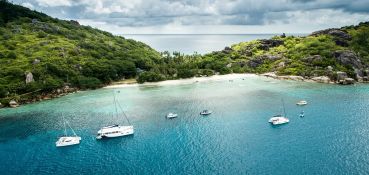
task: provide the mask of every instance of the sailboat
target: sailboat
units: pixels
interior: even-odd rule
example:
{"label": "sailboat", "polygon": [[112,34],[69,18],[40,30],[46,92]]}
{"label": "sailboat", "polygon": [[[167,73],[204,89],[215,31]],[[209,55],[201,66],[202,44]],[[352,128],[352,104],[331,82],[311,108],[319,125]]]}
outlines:
{"label": "sailboat", "polygon": [[[127,121],[129,125],[124,126],[116,124],[106,126],[101,128],[97,133],[96,139],[108,138],[119,137],[123,136],[130,135],[134,134],[134,128],[131,124],[127,116],[121,108],[123,114]],[[118,103],[115,96],[115,91],[114,94],[114,104],[117,117],[118,115],[118,111],[117,107]],[[120,103],[119,106],[120,108]]]}
{"label": "sailboat", "polygon": [[285,108],[283,98],[282,100],[284,115],[279,114],[274,116],[270,118],[268,122],[272,124],[273,125],[278,125],[285,124],[289,122],[289,120],[286,116]]}
{"label": "sailboat", "polygon": [[[64,119],[64,115],[63,117],[64,132],[64,136],[60,137],[58,141],[56,143],[56,147],[60,147],[67,146],[75,145],[80,143],[81,137],[77,136],[75,132],[71,127],[68,122]],[[67,124],[69,128],[70,128],[73,134],[74,135],[68,136],[68,135],[66,127]]]}

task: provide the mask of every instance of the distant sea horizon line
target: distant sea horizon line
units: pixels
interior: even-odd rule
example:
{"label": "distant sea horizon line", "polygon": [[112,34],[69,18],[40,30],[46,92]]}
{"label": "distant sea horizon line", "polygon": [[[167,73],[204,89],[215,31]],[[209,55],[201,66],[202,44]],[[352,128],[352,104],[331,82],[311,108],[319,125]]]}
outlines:
{"label": "distant sea horizon line", "polygon": [[[256,34],[251,33],[247,33],[231,34],[224,33],[214,34],[216,33],[212,34],[200,34],[202,33],[198,34],[197,33],[195,34],[180,33],[176,34],[169,33],[163,34],[154,34],[147,33],[143,34],[116,34],[121,36],[124,35],[282,35],[283,33],[254,33]],[[309,33],[285,33],[287,35],[307,35],[311,33]]]}

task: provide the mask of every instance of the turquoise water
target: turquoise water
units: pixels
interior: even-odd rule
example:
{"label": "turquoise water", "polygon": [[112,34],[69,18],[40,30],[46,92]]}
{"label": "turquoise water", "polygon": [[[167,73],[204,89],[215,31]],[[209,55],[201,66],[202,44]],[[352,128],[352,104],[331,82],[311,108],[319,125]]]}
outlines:
{"label": "turquoise water", "polygon": [[[254,40],[259,39],[269,39],[274,36],[279,34],[210,34],[206,35],[198,34],[157,34],[149,35],[151,34],[142,35],[139,34],[135,35],[122,35],[126,38],[137,40],[145,43],[149,45],[153,48],[161,52],[166,51],[172,52],[176,51],[187,54],[192,54],[196,52],[202,54],[209,53],[213,51],[218,51],[222,50],[226,46],[230,46],[241,42]],[[304,36],[307,34],[292,34],[298,36]]]}
{"label": "turquoise water", "polygon": [[[127,113],[135,128],[134,136],[104,140],[95,140],[95,134],[101,126],[115,122],[124,123],[124,117],[117,118],[112,116],[114,111],[112,93],[112,89],[103,89],[76,93],[61,98],[23,106],[16,109],[0,109],[0,174],[167,174],[333,174],[369,174],[369,85],[343,86],[273,80],[259,77],[251,77],[244,80],[238,78],[232,82],[226,80],[210,81],[184,85],[147,86],[118,88],[120,92],[117,97]],[[62,113],[82,139],[80,145],[62,148],[55,148],[56,137],[62,134],[62,126],[61,117]],[[290,119],[290,123],[279,127],[273,127],[266,122],[271,116],[281,111],[281,97],[285,102],[287,115]],[[205,117],[199,116],[199,112],[206,108],[214,111],[212,115]],[[164,116],[169,112],[176,112],[180,116],[176,119],[168,120]],[[299,107],[294,104],[303,98],[310,103],[304,107]],[[304,119],[298,116],[302,109],[306,112]]]}

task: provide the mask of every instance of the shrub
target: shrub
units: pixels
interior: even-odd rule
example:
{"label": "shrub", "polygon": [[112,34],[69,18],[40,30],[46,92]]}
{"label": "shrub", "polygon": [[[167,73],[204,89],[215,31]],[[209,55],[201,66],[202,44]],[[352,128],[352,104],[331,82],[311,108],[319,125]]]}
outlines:
{"label": "shrub", "polygon": [[18,58],[17,57],[16,53],[15,53],[12,51],[7,54],[7,58],[14,59]]}
{"label": "shrub", "polygon": [[137,80],[139,82],[137,83],[151,82],[155,82],[165,80],[164,76],[160,74],[153,72],[144,72],[140,74]]}
{"label": "shrub", "polygon": [[79,76],[74,80],[73,81],[74,85],[75,85],[80,88],[83,89],[95,89],[99,87],[101,87],[102,83],[100,80],[94,77],[89,77]]}

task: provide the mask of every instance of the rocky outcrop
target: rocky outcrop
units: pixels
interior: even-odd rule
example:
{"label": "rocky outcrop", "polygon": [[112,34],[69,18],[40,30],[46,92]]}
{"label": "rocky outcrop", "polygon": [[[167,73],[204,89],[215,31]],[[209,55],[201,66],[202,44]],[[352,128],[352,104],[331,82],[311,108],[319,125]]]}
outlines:
{"label": "rocky outcrop", "polygon": [[1,104],[3,103],[0,103],[0,108],[1,108],[5,107]]}
{"label": "rocky outcrop", "polygon": [[345,65],[349,65],[353,67],[355,69],[359,69],[363,68],[363,65],[360,59],[354,52],[347,50],[339,50],[334,52],[334,56],[338,62]]}
{"label": "rocky outcrop", "polygon": [[344,72],[338,71],[337,73],[336,71],[337,79],[337,83],[344,85],[353,84],[355,83],[355,80],[353,78],[349,78],[346,72]]}
{"label": "rocky outcrop", "polygon": [[329,29],[317,31],[312,33],[311,35],[314,36],[316,36],[324,34],[330,35],[334,37],[334,42],[335,40],[336,45],[341,45],[339,46],[347,47],[348,45],[348,41],[352,39],[351,35],[349,35],[346,31],[339,29],[338,29],[332,28],[334,29]]}
{"label": "rocky outcrop", "polygon": [[35,60],[31,63],[34,65],[39,64],[41,61],[38,59],[33,59]]}
{"label": "rocky outcrop", "polygon": [[303,60],[309,63],[318,62],[318,61],[322,61],[324,59],[319,55],[311,55],[313,56],[309,56],[302,59]]}
{"label": "rocky outcrop", "polygon": [[26,83],[27,84],[33,82],[34,82],[33,75],[31,72],[27,72],[29,73],[26,73],[26,81],[25,79]]}
{"label": "rocky outcrop", "polygon": [[325,76],[317,76],[319,77],[314,77],[310,79],[312,80],[319,83],[330,83],[331,81],[329,77]]}
{"label": "rocky outcrop", "polygon": [[221,51],[226,54],[230,54],[233,50],[233,49],[229,47],[226,47]]}
{"label": "rocky outcrop", "polygon": [[284,58],[280,55],[271,55],[267,54],[269,55],[263,55],[257,56],[252,59],[249,62],[248,60],[248,65],[253,68],[257,67],[262,64],[266,62],[270,62],[269,61],[273,62],[275,61]]}
{"label": "rocky outcrop", "polygon": [[80,26],[79,22],[74,20],[70,20],[70,24],[71,23],[75,25]]}
{"label": "rocky outcrop", "polygon": [[323,35],[321,34],[326,34],[336,37],[341,38],[346,40],[350,40],[352,38],[351,35],[350,35],[345,31],[340,29],[332,28],[331,29],[327,29],[313,32],[311,35],[314,36]]}
{"label": "rocky outcrop", "polygon": [[9,102],[9,106],[13,108],[15,108],[19,106],[19,104],[14,100],[12,100]]}
{"label": "rocky outcrop", "polygon": [[278,68],[282,68],[285,67],[285,62],[283,61],[279,63],[278,64]]}
{"label": "rocky outcrop", "polygon": [[337,79],[338,83],[340,81],[342,81],[346,78],[348,78],[347,73],[345,72],[338,71],[337,73],[336,71]]}
{"label": "rocky outcrop", "polygon": [[263,40],[259,40],[260,44],[258,47],[258,49],[267,50],[268,50],[273,47],[278,47],[276,46],[283,45],[284,43],[284,41],[283,40],[269,39],[261,39]]}
{"label": "rocky outcrop", "polygon": [[305,79],[301,76],[295,76],[291,75],[289,76],[278,76],[277,79],[286,80],[300,81],[304,81]]}
{"label": "rocky outcrop", "polygon": [[287,76],[289,75],[284,76],[283,74],[283,76],[279,76],[277,75],[273,72],[267,72],[269,73],[260,74],[263,76],[276,79],[283,80],[289,80],[300,81],[304,81],[305,79],[301,76],[295,76],[291,75]]}
{"label": "rocky outcrop", "polygon": [[344,78],[343,80],[339,80],[338,83],[344,85],[354,84],[355,82],[356,81],[352,78]]}

